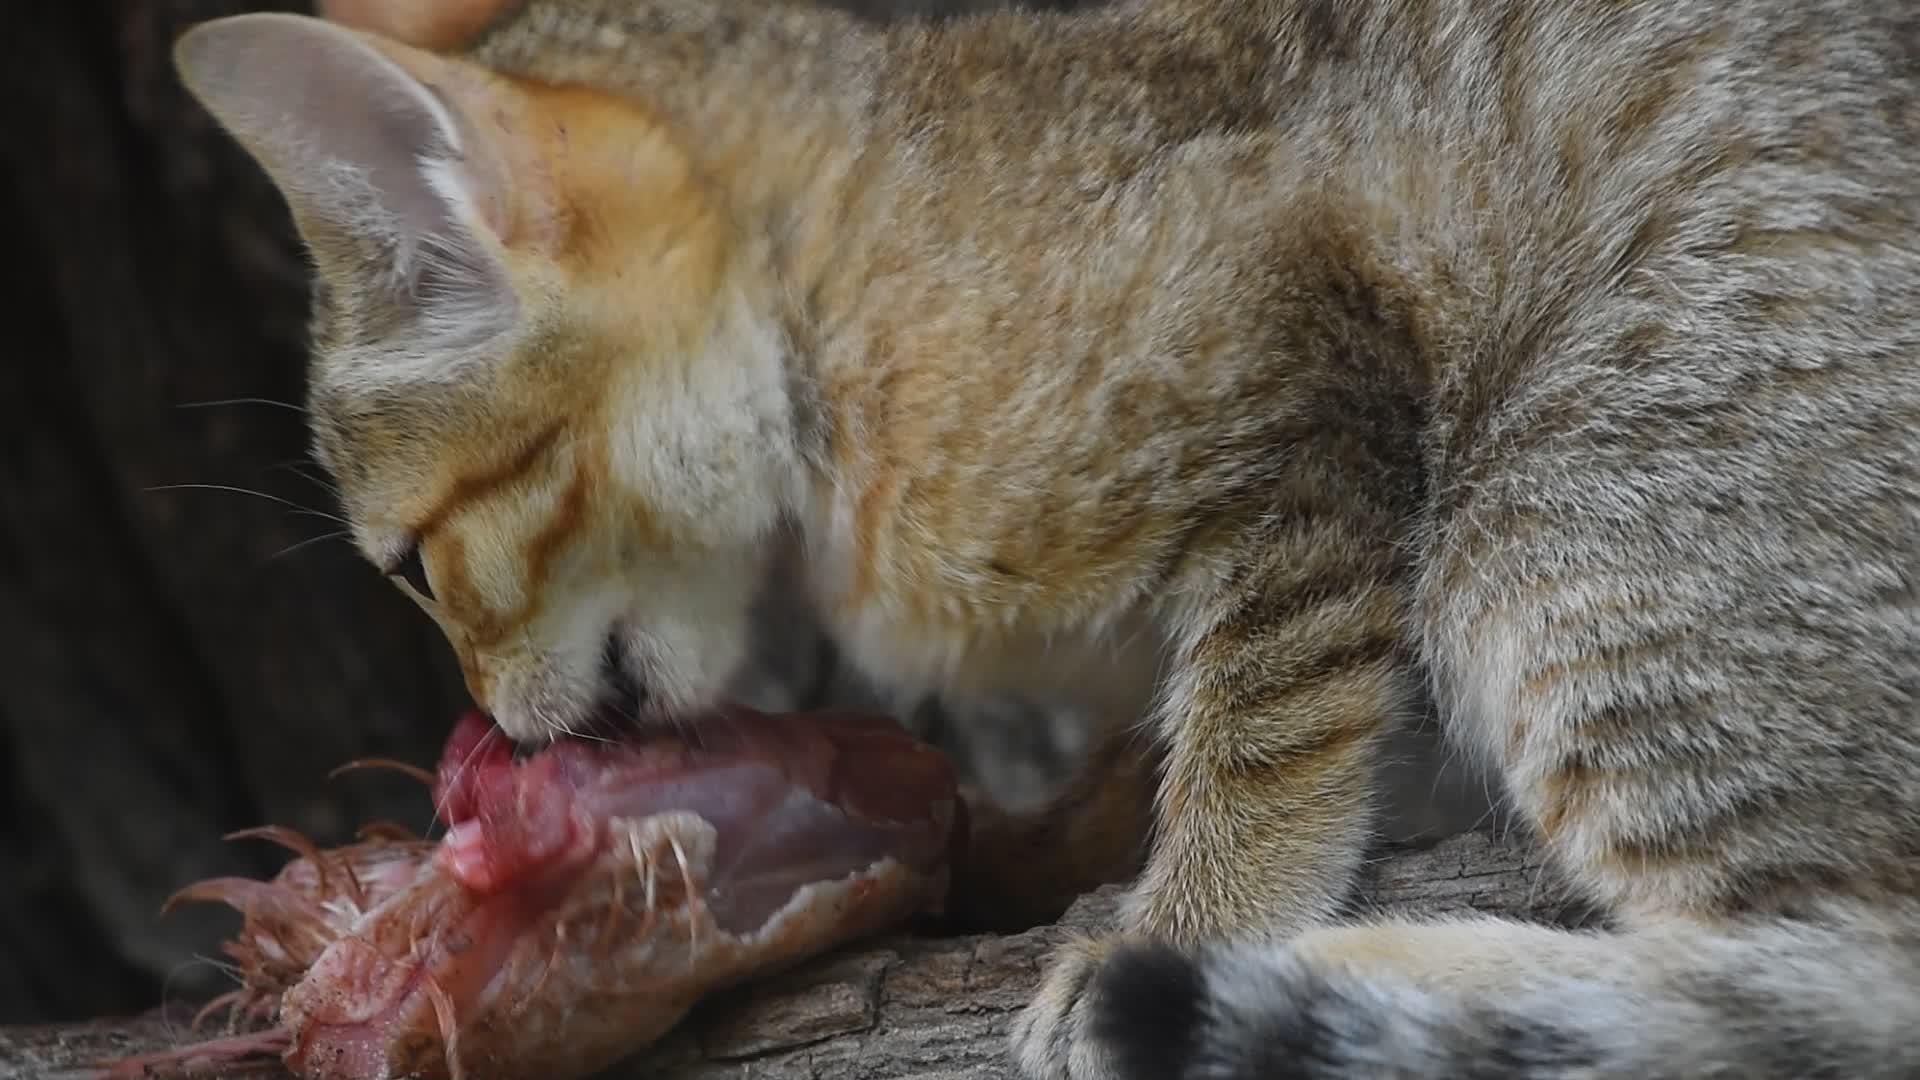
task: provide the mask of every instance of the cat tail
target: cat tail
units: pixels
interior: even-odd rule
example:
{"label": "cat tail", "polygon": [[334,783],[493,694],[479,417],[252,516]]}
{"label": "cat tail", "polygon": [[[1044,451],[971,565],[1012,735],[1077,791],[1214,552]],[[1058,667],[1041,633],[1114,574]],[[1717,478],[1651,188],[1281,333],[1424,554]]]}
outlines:
{"label": "cat tail", "polygon": [[1156,943],[1126,946],[1109,958],[1094,981],[1092,1024],[1123,1080],[1397,1080],[1416,1077],[1509,1080],[1740,1078],[1744,1080],[1920,1077],[1920,901],[1894,904],[1828,903],[1805,919],[1662,920],[1619,932],[1573,932],[1493,918],[1383,922],[1317,931],[1284,945],[1221,944],[1189,953]]}

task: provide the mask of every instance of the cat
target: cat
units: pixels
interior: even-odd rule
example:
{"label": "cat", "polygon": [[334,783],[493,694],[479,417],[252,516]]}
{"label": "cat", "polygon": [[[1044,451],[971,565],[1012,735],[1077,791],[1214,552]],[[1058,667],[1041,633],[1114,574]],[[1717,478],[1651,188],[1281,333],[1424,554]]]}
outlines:
{"label": "cat", "polygon": [[[338,482],[357,545],[445,630],[476,700],[527,742],[586,725],[614,699],[656,720],[708,702],[743,653],[750,585],[777,540],[800,546],[807,592],[844,654],[879,682],[922,689],[1075,695],[1110,721],[1088,769],[1042,816],[998,825],[1007,855],[975,865],[977,901],[1030,917],[1097,883],[1134,875],[1117,933],[1066,945],[1011,1033],[1010,1056],[1032,1078],[1920,1076],[1920,62],[1920,9],[1890,0],[1134,0],[1064,13],[1014,10],[879,26],[824,7],[743,0],[527,0],[435,37],[437,50],[299,15],[244,14],[192,28],[175,51],[185,84],[278,185],[315,263],[312,449]],[[1486,764],[1557,866],[1613,923],[1583,934],[1499,919],[1337,920],[1373,828],[1372,777],[1383,733],[1430,700],[1455,746]]]}

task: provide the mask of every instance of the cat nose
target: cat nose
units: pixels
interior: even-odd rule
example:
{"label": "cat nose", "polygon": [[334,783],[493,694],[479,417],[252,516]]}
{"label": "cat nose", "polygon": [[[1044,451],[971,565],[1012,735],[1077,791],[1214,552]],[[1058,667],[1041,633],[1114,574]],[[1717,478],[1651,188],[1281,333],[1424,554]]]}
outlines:
{"label": "cat nose", "polygon": [[633,675],[625,661],[625,650],[617,634],[609,634],[603,652],[601,668],[601,679],[607,698],[607,706],[616,716],[629,719],[637,717],[647,698],[645,688]]}

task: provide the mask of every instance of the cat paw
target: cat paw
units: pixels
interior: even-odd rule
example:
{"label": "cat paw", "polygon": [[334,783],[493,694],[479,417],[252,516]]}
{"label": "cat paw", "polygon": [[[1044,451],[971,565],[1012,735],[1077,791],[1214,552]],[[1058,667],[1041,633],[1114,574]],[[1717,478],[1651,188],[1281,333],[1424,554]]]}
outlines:
{"label": "cat paw", "polygon": [[1038,994],[1017,1019],[1011,1036],[1014,1059],[1026,1080],[1172,1080],[1182,1073],[1193,1049],[1192,1040],[1201,1018],[1203,983],[1193,959],[1173,947],[1142,938],[1115,936],[1074,940],[1056,952]]}
{"label": "cat paw", "polygon": [[1024,1080],[1119,1080],[1120,1075],[1110,1055],[1098,1044],[1093,1033],[1094,1002],[1091,991],[1104,960],[1116,950],[1119,938],[1081,937],[1069,941],[1054,954],[1036,996],[1015,1020],[1011,1034],[1012,1054]]}

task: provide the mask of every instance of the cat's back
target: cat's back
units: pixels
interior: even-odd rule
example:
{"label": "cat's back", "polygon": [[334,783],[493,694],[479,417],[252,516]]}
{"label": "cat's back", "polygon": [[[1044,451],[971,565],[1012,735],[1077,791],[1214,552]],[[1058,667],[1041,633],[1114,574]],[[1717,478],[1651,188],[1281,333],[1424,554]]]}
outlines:
{"label": "cat's back", "polygon": [[1514,295],[1538,314],[1537,281],[1550,281],[1569,296],[1617,285],[1637,270],[1684,278],[1690,254],[1780,251],[1776,233],[1905,244],[1920,206],[1920,8],[1895,0],[1249,0],[1122,0],[1071,14],[999,14],[899,30],[876,77],[874,99],[898,166],[965,212],[966,229],[926,225],[948,240],[977,227],[983,210],[1066,247],[1099,246],[1081,232],[1126,224],[1090,211],[1111,199],[1120,218],[1213,216],[1255,220],[1263,202],[1276,233],[1284,215],[1312,208],[1369,233],[1384,264],[1449,279],[1489,318],[1520,318],[1486,302]]}
{"label": "cat's back", "polygon": [[[897,30],[871,85],[887,163],[875,171],[912,201],[872,215],[872,249],[905,252],[884,264],[951,267],[859,291],[875,325],[950,302],[945,282],[966,279],[1023,338],[967,337],[942,385],[981,386],[979,409],[1044,400],[1051,441],[1084,440],[1090,455],[1121,459],[1113,434],[1148,430],[1213,446],[1218,429],[1260,426],[1296,369],[1352,367],[1355,340],[1382,358],[1395,349],[1426,408],[1424,473],[1440,489],[1498,489],[1492,470],[1518,485],[1583,497],[1563,476],[1596,453],[1589,432],[1708,437],[1752,462],[1858,436],[1904,458],[1917,452],[1888,411],[1920,400],[1920,8],[1899,0],[1127,0],[1071,15],[1000,14]],[[1045,366],[989,363],[991,356],[1044,356],[1094,372],[1093,385],[1147,383],[1149,415],[1117,418],[1102,395],[1055,401]],[[918,317],[895,352],[917,358],[956,353],[922,340],[938,320]],[[1372,320],[1370,327],[1299,327],[1302,318]],[[1181,413],[1161,404],[1184,396],[1208,407]]]}
{"label": "cat's back", "polygon": [[[1537,268],[1507,260],[1554,260],[1560,278],[1575,282],[1657,253],[1671,237],[1695,251],[1776,225],[1845,231],[1906,246],[1920,179],[1920,10],[1897,0],[1675,0],[1290,0],[1254,5],[1272,26],[1267,67],[1268,121],[1283,154],[1317,154],[1354,197],[1415,226],[1426,239],[1453,233],[1463,252],[1496,255],[1510,278]],[[1199,23],[1208,4],[1165,0],[1165,11]]]}
{"label": "cat's back", "polygon": [[1561,491],[1569,501],[1608,497],[1567,480],[1599,454],[1628,457],[1711,446],[1664,480],[1732,491],[1743,474],[1850,445],[1909,462],[1920,458],[1901,416],[1920,421],[1920,9],[1894,0],[1607,2],[1600,0],[1389,0],[1277,6],[1305,25],[1322,16],[1306,109],[1354,185],[1344,197],[1371,213],[1375,258],[1418,294],[1432,395],[1432,475],[1464,492],[1504,481]]}
{"label": "cat's back", "polygon": [[[1846,635],[1849,653],[1787,664],[1807,700],[1846,701],[1826,718],[1873,752],[1860,759],[1902,783],[1915,763],[1909,712],[1862,691],[1890,670],[1908,680],[1917,647],[1910,571],[1920,553],[1920,69],[1920,8],[1896,1],[1602,3],[1597,0],[1442,0],[1448,10],[1476,13],[1428,111],[1353,120],[1357,128],[1408,130],[1433,153],[1421,225],[1397,252],[1426,290],[1438,340],[1426,429],[1432,562],[1424,582],[1436,611],[1467,581],[1580,581],[1610,599],[1580,619],[1615,618],[1633,595],[1668,597],[1664,617],[1718,630],[1726,649],[1757,656],[1786,639],[1815,651]],[[1400,13],[1437,9],[1407,1]]]}

